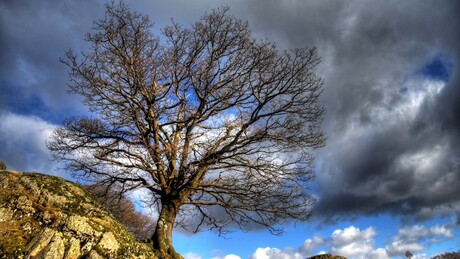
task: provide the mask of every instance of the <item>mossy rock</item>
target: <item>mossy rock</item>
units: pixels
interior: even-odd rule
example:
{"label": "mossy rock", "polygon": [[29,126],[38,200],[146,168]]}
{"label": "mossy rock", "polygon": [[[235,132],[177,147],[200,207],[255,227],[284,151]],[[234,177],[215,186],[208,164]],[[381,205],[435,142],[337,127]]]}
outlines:
{"label": "mossy rock", "polygon": [[156,258],[152,246],[137,241],[124,225],[120,223],[96,201],[92,197],[84,188],[76,184],[57,177],[36,173],[23,173],[4,169],[0,174],[0,258],[94,258],[98,257],[103,258]]}

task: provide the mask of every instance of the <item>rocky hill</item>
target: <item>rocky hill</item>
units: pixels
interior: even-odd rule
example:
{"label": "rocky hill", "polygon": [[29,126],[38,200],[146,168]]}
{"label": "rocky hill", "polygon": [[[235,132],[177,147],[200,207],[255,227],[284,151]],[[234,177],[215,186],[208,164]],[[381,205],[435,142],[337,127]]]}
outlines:
{"label": "rocky hill", "polygon": [[155,258],[153,251],[148,244],[137,242],[131,233],[97,202],[93,198],[85,189],[76,184],[57,177],[35,173],[25,173],[7,170],[3,165],[0,169],[0,258],[63,258],[67,259],[78,258]]}

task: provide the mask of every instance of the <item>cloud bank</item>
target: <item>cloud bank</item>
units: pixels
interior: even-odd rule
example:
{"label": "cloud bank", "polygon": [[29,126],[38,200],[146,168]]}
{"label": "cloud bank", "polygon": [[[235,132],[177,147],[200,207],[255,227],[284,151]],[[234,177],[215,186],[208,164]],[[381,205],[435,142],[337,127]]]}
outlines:
{"label": "cloud bank", "polygon": [[414,225],[405,227],[399,230],[398,233],[389,240],[389,245],[382,247],[376,247],[375,240],[378,234],[374,227],[369,227],[363,230],[353,226],[334,230],[329,237],[324,237],[316,236],[312,239],[307,239],[304,243],[296,249],[292,248],[287,248],[283,249],[266,247],[257,249],[250,257],[250,259],[291,259],[304,258],[323,253],[327,251],[335,255],[340,255],[352,259],[365,259],[369,258],[380,259],[388,259],[392,257],[404,257],[407,250],[412,252],[415,256],[414,258],[427,258],[426,254],[420,253],[429,248],[434,243],[453,238],[452,226],[450,225],[427,227],[419,225]]}
{"label": "cloud bank", "polygon": [[460,80],[458,69],[460,62],[459,42],[460,33],[457,29],[460,22],[455,10],[460,10],[459,2],[399,1],[377,1],[370,3],[359,1],[338,2],[334,1],[286,1],[282,4],[272,1],[256,6],[255,1],[251,1],[254,5],[250,9],[250,24],[255,26],[258,33],[278,41],[280,47],[317,46],[324,60],[319,70],[325,81],[323,98],[328,114],[322,126],[328,135],[327,147],[317,154],[318,194],[320,201],[315,214],[331,222],[345,218],[388,213],[418,220],[426,220],[438,215],[458,215],[460,211],[460,122],[457,118],[460,113]]}

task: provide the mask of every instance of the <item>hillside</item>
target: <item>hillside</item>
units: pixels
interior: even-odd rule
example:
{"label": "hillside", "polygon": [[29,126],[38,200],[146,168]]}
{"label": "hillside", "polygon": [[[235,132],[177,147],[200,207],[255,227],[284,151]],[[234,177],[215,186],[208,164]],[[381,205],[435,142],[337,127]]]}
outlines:
{"label": "hillside", "polygon": [[7,170],[3,165],[0,169],[0,258],[82,258],[156,258],[149,244],[137,242],[131,233],[97,202],[93,198],[90,193],[77,184],[65,180],[61,178],[37,173],[26,173]]}

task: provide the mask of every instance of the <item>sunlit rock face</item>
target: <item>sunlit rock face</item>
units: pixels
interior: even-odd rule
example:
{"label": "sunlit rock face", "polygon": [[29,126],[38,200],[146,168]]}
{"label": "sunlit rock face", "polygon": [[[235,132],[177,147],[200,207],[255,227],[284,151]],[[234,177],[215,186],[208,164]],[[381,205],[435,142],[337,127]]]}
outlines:
{"label": "sunlit rock face", "polygon": [[0,258],[130,258],[155,258],[153,251],[148,244],[137,242],[130,232],[99,204],[92,197],[83,187],[60,178],[36,173],[24,173],[7,170],[3,167],[0,171]]}

